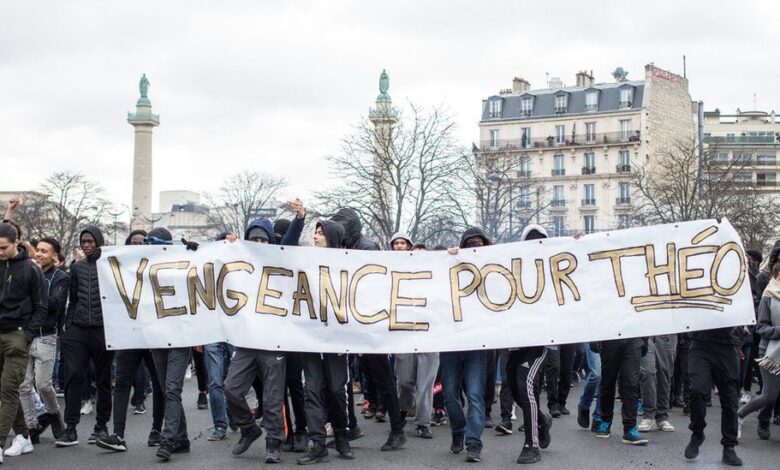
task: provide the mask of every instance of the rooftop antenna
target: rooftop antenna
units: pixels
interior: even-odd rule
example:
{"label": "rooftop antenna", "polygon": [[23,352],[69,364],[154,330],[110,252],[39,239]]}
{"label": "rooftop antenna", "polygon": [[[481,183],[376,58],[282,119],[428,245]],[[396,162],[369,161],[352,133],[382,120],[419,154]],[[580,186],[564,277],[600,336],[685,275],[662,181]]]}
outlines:
{"label": "rooftop antenna", "polygon": [[550,72],[545,72],[546,78],[547,88],[550,88],[549,73]]}
{"label": "rooftop antenna", "polygon": [[687,78],[687,74],[686,59],[686,55],[683,55],[683,77],[686,78]]}
{"label": "rooftop antenna", "polygon": [[753,96],[754,111],[757,111],[757,107],[756,104],[757,100],[756,99],[757,95],[754,91]]}

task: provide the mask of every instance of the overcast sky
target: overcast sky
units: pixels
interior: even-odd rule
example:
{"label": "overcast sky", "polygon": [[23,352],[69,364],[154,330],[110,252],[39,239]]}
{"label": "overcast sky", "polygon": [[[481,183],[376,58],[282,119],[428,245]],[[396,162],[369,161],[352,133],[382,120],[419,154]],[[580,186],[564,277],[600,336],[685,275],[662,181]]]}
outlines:
{"label": "overcast sky", "polygon": [[578,70],[593,70],[597,82],[612,81],[610,73],[619,65],[629,71],[629,79],[643,79],[643,66],[648,63],[682,74],[682,55],[687,54],[692,99],[703,99],[708,110],[718,107],[725,112],[753,109],[754,92],[759,110],[780,110],[780,61],[777,54],[780,13],[775,1],[655,1],[651,2],[513,1],[260,1],[27,1],[3,0],[0,11],[0,190],[34,189],[49,172],[62,169],[80,171],[103,184],[116,204],[130,204],[134,129],[126,122],[126,112],[134,110],[140,75],[145,72],[151,83],[149,96],[162,121],[154,135],[154,192],[172,189],[215,190],[227,176],[248,168],[283,175],[291,181],[285,195],[305,197],[328,182],[326,156],[338,151],[340,139],[368,112],[378,94],[378,75],[384,67],[390,75],[390,95],[399,107],[410,101],[422,105],[445,105],[457,121],[459,138],[465,146],[476,139],[482,99],[510,86],[513,75],[528,78],[533,88],[544,88],[546,71],[571,85]]}

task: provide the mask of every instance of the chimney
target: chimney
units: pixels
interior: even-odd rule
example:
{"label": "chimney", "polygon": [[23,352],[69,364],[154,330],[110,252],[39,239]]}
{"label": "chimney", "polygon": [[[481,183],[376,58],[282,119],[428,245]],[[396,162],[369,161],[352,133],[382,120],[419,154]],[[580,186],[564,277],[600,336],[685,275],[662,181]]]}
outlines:
{"label": "chimney", "polygon": [[563,81],[558,77],[551,77],[549,81],[548,86],[550,89],[556,89],[563,88]]}
{"label": "chimney", "polygon": [[593,85],[594,79],[591,71],[589,75],[587,71],[583,70],[584,71],[579,71],[576,75],[576,87],[587,87]]}
{"label": "chimney", "polygon": [[512,82],[512,89],[513,93],[522,93],[530,90],[530,84],[527,80],[523,78],[515,77]]}

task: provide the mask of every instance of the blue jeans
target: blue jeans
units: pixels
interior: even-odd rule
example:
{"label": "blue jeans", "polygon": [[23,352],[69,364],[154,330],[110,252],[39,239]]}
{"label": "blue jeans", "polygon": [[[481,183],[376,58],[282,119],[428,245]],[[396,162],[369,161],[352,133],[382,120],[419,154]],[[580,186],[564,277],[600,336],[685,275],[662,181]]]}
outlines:
{"label": "blue jeans", "polygon": [[[477,351],[444,352],[440,353],[441,381],[443,386],[444,400],[445,407],[449,416],[451,430],[453,435],[465,435],[465,443],[467,447],[476,447],[482,449],[481,436],[484,428],[485,412],[485,405],[484,401],[487,369],[487,361],[486,352]],[[464,417],[463,406],[460,400],[462,388],[465,393],[468,404],[468,414]]]}
{"label": "blue jeans", "polygon": [[213,423],[215,428],[227,429],[228,423],[226,401],[224,386],[225,365],[232,355],[234,350],[233,346],[223,342],[209,344],[204,346],[205,363],[208,375],[208,388],[209,406],[212,416]]}
{"label": "blue jeans", "polygon": [[594,412],[594,418],[600,418],[600,403],[597,394],[601,377],[601,358],[599,354],[592,351],[586,342],[582,345],[587,363],[588,371],[586,381],[580,401],[579,407],[583,409],[589,409],[595,396],[596,399],[596,406]]}

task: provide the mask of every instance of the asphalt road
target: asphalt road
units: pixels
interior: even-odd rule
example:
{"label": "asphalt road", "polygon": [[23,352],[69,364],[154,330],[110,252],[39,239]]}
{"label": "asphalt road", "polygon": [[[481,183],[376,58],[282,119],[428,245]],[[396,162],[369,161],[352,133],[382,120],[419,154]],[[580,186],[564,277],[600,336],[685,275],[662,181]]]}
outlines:
{"label": "asphalt road", "polygon": [[[197,392],[194,377],[185,386],[184,399],[192,447],[190,454],[176,454],[169,463],[161,463],[155,456],[155,449],[146,447],[146,440],[151,424],[151,396],[147,402],[149,410],[144,416],[129,414],[127,427],[128,453],[112,453],[85,443],[94,425],[94,414],[83,417],[78,429],[81,444],[71,448],[55,448],[49,430],[42,438],[33,453],[18,457],[6,457],[3,467],[43,470],[128,468],[139,469],[161,468],[194,470],[237,469],[254,469],[263,465],[264,440],[259,440],[241,457],[233,457],[230,451],[239,434],[230,431],[225,441],[211,442],[205,440],[212,425],[209,411],[196,409]],[[688,420],[679,409],[672,410],[671,419],[678,431],[670,433],[655,432],[647,433],[651,443],[643,448],[621,444],[620,435],[614,432],[621,425],[613,426],[613,438],[605,440],[595,438],[592,432],[578,428],[574,414],[554,420],[551,446],[542,453],[542,461],[532,467],[539,469],[592,469],[645,468],[674,469],[725,468],[720,463],[721,452],[719,426],[720,411],[715,394],[715,405],[708,409],[707,437],[697,462],[686,462],[682,455],[691,433],[687,429]],[[515,462],[523,440],[517,432],[510,436],[499,436],[492,430],[485,430],[483,437],[484,446],[482,463],[466,464],[464,455],[452,455],[448,453],[450,438],[448,427],[433,427],[434,440],[423,440],[409,435],[407,445],[400,451],[387,453],[378,451],[389,431],[389,423],[382,424],[357,416],[366,436],[353,443],[357,459],[348,461],[337,459],[333,450],[329,462],[315,467],[325,469],[429,468],[434,469],[469,468],[518,468]],[[756,434],[756,417],[751,415],[744,425],[743,438],[737,450],[747,469],[777,469],[780,461],[780,426],[770,426],[774,435],[769,441],[759,440]],[[294,467],[298,454],[283,454],[283,463],[277,467]],[[571,397],[579,397],[581,385],[572,390]],[[619,401],[616,412],[619,417]]]}

